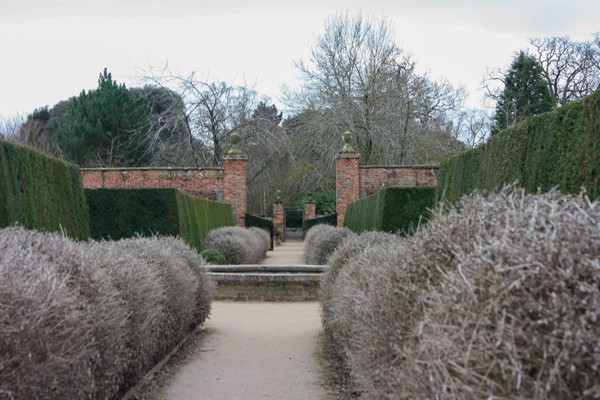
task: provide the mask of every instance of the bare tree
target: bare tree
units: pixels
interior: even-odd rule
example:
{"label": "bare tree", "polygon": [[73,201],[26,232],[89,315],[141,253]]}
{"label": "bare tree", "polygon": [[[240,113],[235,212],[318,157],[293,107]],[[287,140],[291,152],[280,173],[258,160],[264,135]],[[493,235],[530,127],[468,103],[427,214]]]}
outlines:
{"label": "bare tree", "polygon": [[182,99],[185,107],[179,109],[178,113],[174,113],[169,117],[178,121],[186,126],[189,132],[188,144],[199,160],[202,155],[198,153],[193,140],[197,140],[210,150],[210,158],[203,160],[203,164],[219,165],[227,145],[226,139],[232,132],[244,129],[250,122],[250,116],[256,105],[257,95],[255,91],[244,86],[232,86],[224,82],[203,80],[198,78],[194,72],[185,75],[172,71],[167,62],[159,68],[150,67],[146,70],[138,68],[138,74],[143,81],[166,89],[170,89]]}
{"label": "bare tree", "polygon": [[556,105],[563,105],[592,93],[600,88],[600,33],[595,33],[591,41],[577,42],[571,40],[568,36],[541,38],[534,38],[529,40],[535,55],[542,66],[543,71]]}
{"label": "bare tree", "polygon": [[25,121],[25,117],[20,114],[14,114],[0,119],[0,140],[5,140],[21,144],[25,144],[20,141],[19,132],[21,127]]}
{"label": "bare tree", "polygon": [[330,143],[335,138],[336,144],[326,154],[337,151],[339,147],[339,135],[346,130],[354,131],[357,149],[361,154],[364,163],[413,163],[437,161],[429,157],[428,152],[415,152],[416,143],[424,137],[439,137],[440,133],[447,131],[444,113],[455,108],[462,98],[462,92],[453,88],[446,82],[434,82],[426,76],[417,74],[414,69],[414,61],[398,47],[393,38],[393,31],[387,19],[377,20],[359,15],[351,16],[347,13],[334,15],[326,21],[324,33],[317,40],[311,51],[308,61],[300,61],[296,63],[305,83],[301,91],[287,93],[287,101],[298,114],[304,111],[314,111],[315,120],[305,122],[312,123],[314,132],[327,137],[318,136],[319,143]]}
{"label": "bare tree", "polygon": [[457,120],[457,128],[460,140],[469,148],[474,148],[483,143],[490,137],[492,129],[492,116],[490,111],[482,109],[465,109],[459,116]]}

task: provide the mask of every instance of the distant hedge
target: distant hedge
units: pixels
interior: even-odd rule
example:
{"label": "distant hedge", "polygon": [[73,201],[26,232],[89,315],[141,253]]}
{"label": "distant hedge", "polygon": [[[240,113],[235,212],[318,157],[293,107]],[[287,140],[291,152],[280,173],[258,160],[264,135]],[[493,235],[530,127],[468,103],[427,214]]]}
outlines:
{"label": "distant hedge", "polygon": [[63,231],[70,237],[80,239],[87,239],[90,235],[87,206],[79,172],[77,166],[42,154],[32,149],[4,141],[0,141],[0,227],[5,227],[17,223],[26,228],[47,231]]}
{"label": "distant hedge", "polygon": [[274,226],[272,220],[270,219],[255,215],[246,213],[245,216],[245,224],[246,228],[256,227],[265,230],[269,234],[270,238],[269,250],[273,250],[273,228]]}
{"label": "distant hedge", "polygon": [[427,220],[435,201],[435,187],[389,187],[380,189],[377,193],[363,199],[349,204],[346,212],[344,224],[354,232],[359,233],[366,231],[382,231],[392,233],[407,234],[417,227],[421,219]]}
{"label": "distant hedge", "polygon": [[337,226],[337,213],[317,217],[312,219],[305,219],[303,222],[303,229],[305,233],[312,227],[319,224],[324,224],[333,226]]}
{"label": "distant hedge", "polygon": [[210,230],[223,226],[233,225],[233,218],[231,205],[189,196],[175,189],[87,189],[85,193],[89,204],[91,233],[94,239],[111,239],[115,240],[139,235],[146,236],[158,233],[162,235],[180,236],[190,245],[201,252],[204,238]]}
{"label": "distant hedge", "polygon": [[485,144],[474,149],[448,159],[441,166],[437,189],[437,198],[453,202],[476,189],[498,191],[503,185],[516,181],[530,192],[535,192],[539,189],[545,192],[556,186],[563,193],[578,193],[583,185],[592,200],[600,198],[600,91],[581,100],[564,106],[553,111],[530,118],[514,127],[504,130],[494,136]]}

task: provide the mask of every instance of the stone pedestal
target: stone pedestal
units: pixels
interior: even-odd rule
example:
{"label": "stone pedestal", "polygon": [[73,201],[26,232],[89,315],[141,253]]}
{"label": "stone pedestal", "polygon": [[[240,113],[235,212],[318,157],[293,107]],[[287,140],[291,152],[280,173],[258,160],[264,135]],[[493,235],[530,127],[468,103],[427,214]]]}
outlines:
{"label": "stone pedestal", "polygon": [[281,240],[285,240],[284,233],[285,235],[285,213],[284,206],[283,202],[279,201],[275,201],[273,204],[273,223],[274,227],[278,230]]}

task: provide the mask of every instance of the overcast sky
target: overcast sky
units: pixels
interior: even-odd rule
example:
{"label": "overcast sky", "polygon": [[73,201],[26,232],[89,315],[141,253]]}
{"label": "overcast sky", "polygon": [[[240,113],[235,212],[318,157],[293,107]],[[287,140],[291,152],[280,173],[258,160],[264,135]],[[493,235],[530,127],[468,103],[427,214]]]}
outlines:
{"label": "overcast sky", "polygon": [[184,74],[196,71],[203,77],[252,86],[260,93],[269,96],[278,104],[281,84],[298,85],[297,74],[293,61],[307,56],[311,44],[322,31],[325,18],[337,12],[357,12],[376,17],[386,16],[393,23],[398,44],[413,55],[421,72],[429,71],[432,77],[444,77],[455,85],[464,85],[470,94],[469,106],[480,106],[482,93],[479,89],[486,67],[501,67],[509,64],[514,52],[527,46],[527,38],[561,35],[568,35],[577,40],[590,40],[592,32],[600,31],[600,0],[465,0],[455,1],[433,0],[298,0],[294,1],[280,0],[167,0],[0,0],[0,118],[20,113],[27,113],[40,106],[49,105],[96,87],[99,74],[106,67],[117,81],[126,83],[129,87],[137,85],[135,67],[160,66],[165,61]]}

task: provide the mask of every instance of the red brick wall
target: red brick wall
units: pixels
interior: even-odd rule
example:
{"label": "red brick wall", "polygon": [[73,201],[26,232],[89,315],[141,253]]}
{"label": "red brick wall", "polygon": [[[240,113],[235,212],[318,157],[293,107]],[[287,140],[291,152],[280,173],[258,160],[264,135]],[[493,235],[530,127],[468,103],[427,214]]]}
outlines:
{"label": "red brick wall", "polygon": [[192,195],[212,200],[223,201],[224,194],[223,181],[223,168],[139,168],[135,169],[127,168],[102,168],[100,169],[81,169],[81,174],[84,187],[93,189],[104,188],[123,188],[127,189],[138,188],[175,188]]}
{"label": "red brick wall", "polygon": [[355,201],[359,200],[360,188],[360,157],[356,154],[338,154],[336,157],[336,200],[337,226],[343,226],[347,205]]}
{"label": "red brick wall", "polygon": [[273,202],[273,217],[272,221],[279,231],[281,236],[282,240],[285,240],[285,211],[283,202],[279,201]]}
{"label": "red brick wall", "polygon": [[246,188],[247,158],[244,156],[226,156],[223,160],[223,201],[232,205],[233,211],[234,223],[241,227],[245,227],[246,199],[247,192]]}
{"label": "red brick wall", "polygon": [[303,217],[305,220],[310,219],[314,219],[316,216],[316,203],[313,201],[306,201],[304,205],[304,213]]}
{"label": "red brick wall", "polygon": [[375,193],[383,187],[398,186],[437,186],[438,167],[424,166],[398,166],[396,167],[363,167],[360,171],[360,198],[367,197]]}

